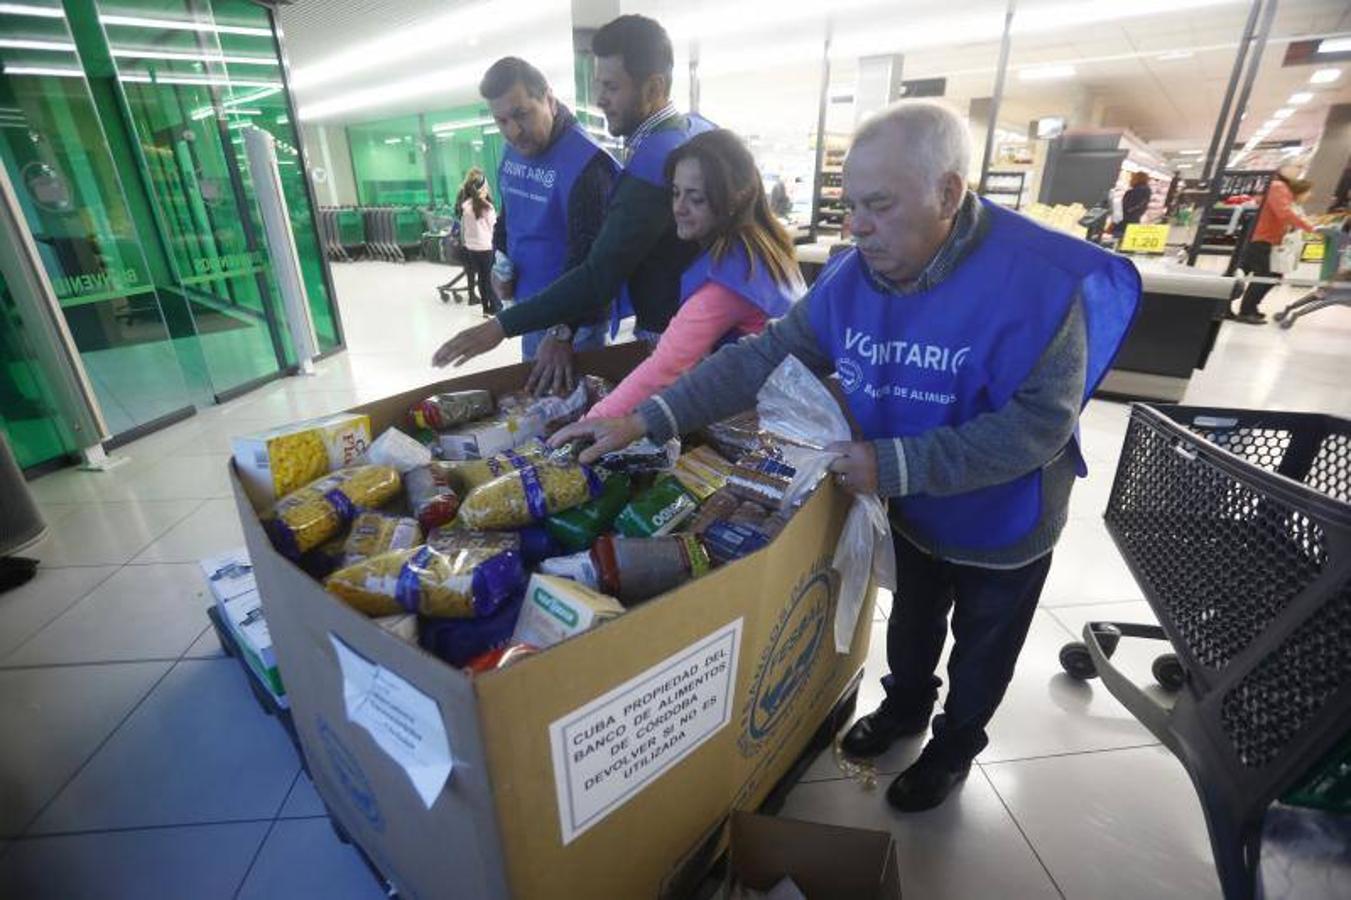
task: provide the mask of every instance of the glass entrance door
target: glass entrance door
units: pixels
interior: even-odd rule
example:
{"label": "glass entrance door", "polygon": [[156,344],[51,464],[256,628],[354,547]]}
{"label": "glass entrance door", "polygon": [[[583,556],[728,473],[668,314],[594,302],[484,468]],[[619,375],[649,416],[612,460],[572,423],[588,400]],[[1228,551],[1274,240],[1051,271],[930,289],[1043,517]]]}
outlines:
{"label": "glass entrance door", "polygon": [[163,309],[163,298],[152,275],[61,6],[52,2],[24,5],[25,13],[0,12],[0,30],[12,38],[0,51],[4,70],[0,77],[0,160],[14,185],[20,207],[111,431],[119,435],[191,412],[195,399],[209,396],[204,383],[187,381]]}

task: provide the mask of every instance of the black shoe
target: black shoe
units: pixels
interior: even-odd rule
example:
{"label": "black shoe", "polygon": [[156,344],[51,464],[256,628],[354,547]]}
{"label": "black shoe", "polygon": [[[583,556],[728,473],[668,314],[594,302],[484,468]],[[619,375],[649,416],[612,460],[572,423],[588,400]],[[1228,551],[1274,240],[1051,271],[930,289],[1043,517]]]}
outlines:
{"label": "black shoe", "polygon": [[841,748],[845,754],[856,757],[868,758],[883,754],[897,739],[919,735],[928,727],[931,709],[925,710],[920,714],[897,718],[888,713],[884,707],[858,720],[845,735],[841,743]]}
{"label": "black shoe", "polygon": [[1245,324],[1260,325],[1266,323],[1266,316],[1260,313],[1242,313],[1235,317],[1235,321]]}
{"label": "black shoe", "polygon": [[16,588],[32,580],[37,574],[38,560],[21,557],[2,557],[0,561],[0,592]]}
{"label": "black shoe", "polygon": [[955,786],[968,776],[971,764],[968,760],[955,768],[938,758],[921,754],[920,758],[892,782],[887,791],[887,801],[894,808],[903,812],[921,812],[939,806]]}

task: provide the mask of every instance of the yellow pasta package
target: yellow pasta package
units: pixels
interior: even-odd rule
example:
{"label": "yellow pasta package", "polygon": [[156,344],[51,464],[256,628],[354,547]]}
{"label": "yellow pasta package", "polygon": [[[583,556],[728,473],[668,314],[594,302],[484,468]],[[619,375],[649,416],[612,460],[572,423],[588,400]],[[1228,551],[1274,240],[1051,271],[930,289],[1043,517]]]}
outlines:
{"label": "yellow pasta package", "polygon": [[356,516],[361,510],[379,507],[395,497],[401,488],[400,476],[395,469],[385,466],[364,465],[346,468],[325,476],[290,494],[277,503],[264,519],[264,525],[274,545],[283,554],[294,559],[337,536]]}
{"label": "yellow pasta package", "polygon": [[470,491],[461,504],[459,518],[471,529],[494,530],[522,528],[545,519],[551,515],[580,505],[600,496],[603,491],[601,479],[591,467],[574,463],[560,464],[543,462],[504,475]]}
{"label": "yellow pasta package", "polygon": [[326,579],[325,588],[350,606],[370,616],[384,616],[404,612],[439,618],[466,618],[490,616],[524,583],[525,574],[520,552],[486,541],[443,550],[431,545],[383,553],[339,570]]}
{"label": "yellow pasta package", "polygon": [[296,491],[327,473],[356,463],[366,452],[372,440],[370,419],[367,415],[345,413],[292,424],[256,434],[232,438],[232,447],[235,466],[250,495],[257,504],[265,505]]}

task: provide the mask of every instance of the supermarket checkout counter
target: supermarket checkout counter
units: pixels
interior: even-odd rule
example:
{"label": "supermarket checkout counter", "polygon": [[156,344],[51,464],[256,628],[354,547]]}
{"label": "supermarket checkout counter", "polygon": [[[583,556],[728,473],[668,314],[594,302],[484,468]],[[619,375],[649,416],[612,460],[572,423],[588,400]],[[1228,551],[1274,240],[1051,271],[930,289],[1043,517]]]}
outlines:
{"label": "supermarket checkout counter", "polygon": [[1134,259],[1143,281],[1143,293],[1139,313],[1112,367],[1097,392],[1099,396],[1175,402],[1181,401],[1193,372],[1205,366],[1230,303],[1242,290],[1241,282],[1234,277],[1205,272],[1162,259]]}

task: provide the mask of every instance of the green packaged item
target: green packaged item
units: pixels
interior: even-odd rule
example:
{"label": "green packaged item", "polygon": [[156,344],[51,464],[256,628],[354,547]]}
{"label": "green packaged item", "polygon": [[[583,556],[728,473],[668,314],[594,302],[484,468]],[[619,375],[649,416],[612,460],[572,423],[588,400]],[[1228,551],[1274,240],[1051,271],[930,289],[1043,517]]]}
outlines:
{"label": "green packaged item", "polygon": [[660,477],[649,489],[638,496],[621,511],[615,520],[614,529],[626,537],[653,537],[666,535],[677,528],[698,510],[698,502],[677,479],[668,475]]}
{"label": "green packaged item", "polygon": [[549,517],[545,520],[544,525],[549,534],[569,553],[574,553],[590,548],[598,536],[610,529],[615,519],[630,499],[632,488],[630,476],[623,474],[615,474],[605,481],[601,497],[588,503]]}

